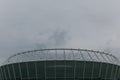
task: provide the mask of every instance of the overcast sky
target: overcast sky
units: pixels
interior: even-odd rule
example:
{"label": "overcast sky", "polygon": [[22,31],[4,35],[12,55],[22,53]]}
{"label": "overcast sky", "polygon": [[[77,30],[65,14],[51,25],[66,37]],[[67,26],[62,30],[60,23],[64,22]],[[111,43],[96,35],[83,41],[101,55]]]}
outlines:
{"label": "overcast sky", "polygon": [[12,54],[29,50],[44,48],[74,48],[90,49],[103,51],[108,52],[109,52],[118,56],[120,56],[120,0],[0,0],[0,63],[4,61],[8,57]]}

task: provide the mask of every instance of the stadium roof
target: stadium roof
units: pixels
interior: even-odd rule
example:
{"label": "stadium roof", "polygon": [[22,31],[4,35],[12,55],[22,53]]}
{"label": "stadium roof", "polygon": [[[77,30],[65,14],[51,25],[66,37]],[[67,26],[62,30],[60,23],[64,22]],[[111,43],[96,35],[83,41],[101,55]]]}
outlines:
{"label": "stadium roof", "polygon": [[9,57],[3,64],[4,65],[14,63],[26,62],[33,61],[51,61],[56,60],[54,61],[59,60],[64,60],[68,61],[66,60],[82,61],[86,61],[101,62],[115,64],[119,64],[119,60],[114,56],[111,54],[106,53],[98,51],[89,50],[81,49],[65,49],[59,48],[61,49],[43,49],[28,51],[20,53],[15,54]]}

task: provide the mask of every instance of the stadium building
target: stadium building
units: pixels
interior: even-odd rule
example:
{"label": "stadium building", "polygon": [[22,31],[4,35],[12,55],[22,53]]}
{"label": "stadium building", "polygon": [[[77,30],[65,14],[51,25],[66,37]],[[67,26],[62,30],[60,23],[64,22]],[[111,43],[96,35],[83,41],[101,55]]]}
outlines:
{"label": "stadium building", "polygon": [[120,72],[119,61],[116,57],[111,54],[106,53],[97,51],[90,50],[76,49],[42,49],[38,50],[34,50],[20,53],[10,56],[0,67],[0,80],[119,80],[120,78]]}

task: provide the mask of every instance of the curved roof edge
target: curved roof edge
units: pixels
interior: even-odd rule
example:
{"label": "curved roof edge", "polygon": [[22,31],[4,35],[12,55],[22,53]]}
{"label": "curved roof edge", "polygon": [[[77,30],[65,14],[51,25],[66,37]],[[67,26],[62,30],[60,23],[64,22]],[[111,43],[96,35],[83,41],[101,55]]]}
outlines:
{"label": "curved roof edge", "polygon": [[[8,63],[10,59],[11,59],[16,56],[28,53],[40,51],[44,51],[48,50],[46,51],[53,50],[63,50],[61,51],[67,50],[71,50],[75,51],[73,50],[81,51],[85,51],[90,52],[103,54],[111,56],[115,58],[116,60],[116,62],[117,60],[119,64],[119,59],[115,56],[111,54],[99,51],[90,50],[86,49],[80,49],[66,48],[52,48],[50,49],[42,49],[32,50],[26,51],[19,53],[11,55],[5,62],[7,62],[8,60]],[[4,63],[3,62],[3,64],[4,64]],[[5,63],[5,64],[6,64],[7,63]]]}

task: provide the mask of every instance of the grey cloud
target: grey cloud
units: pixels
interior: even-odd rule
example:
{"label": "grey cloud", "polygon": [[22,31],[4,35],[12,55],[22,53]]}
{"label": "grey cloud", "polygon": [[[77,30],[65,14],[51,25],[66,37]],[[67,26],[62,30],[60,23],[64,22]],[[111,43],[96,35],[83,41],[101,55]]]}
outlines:
{"label": "grey cloud", "polygon": [[[53,48],[62,47],[67,45],[67,41],[71,38],[68,38],[71,36],[69,36],[67,31],[59,29],[58,31],[58,29],[52,32],[52,33],[45,37],[48,37],[44,39],[43,40],[42,42],[41,39],[42,41],[41,37],[39,42],[35,43],[37,48],[39,49],[42,48],[42,49],[45,48]],[[43,33],[42,36],[45,36]],[[40,34],[40,36],[41,36],[41,35]]]}
{"label": "grey cloud", "polygon": [[11,1],[0,0],[0,57],[1,55],[0,60],[1,62],[5,59],[11,54],[24,51],[39,48],[44,48],[61,47],[84,48],[98,50],[103,50],[108,51],[112,53],[113,51],[116,52],[116,55],[119,55],[120,40],[119,36],[120,34],[119,29],[120,31],[120,12],[119,5],[120,1],[116,0],[86,0],[56,0],[9,0]]}

